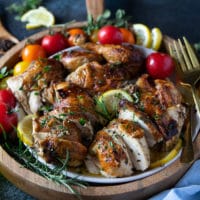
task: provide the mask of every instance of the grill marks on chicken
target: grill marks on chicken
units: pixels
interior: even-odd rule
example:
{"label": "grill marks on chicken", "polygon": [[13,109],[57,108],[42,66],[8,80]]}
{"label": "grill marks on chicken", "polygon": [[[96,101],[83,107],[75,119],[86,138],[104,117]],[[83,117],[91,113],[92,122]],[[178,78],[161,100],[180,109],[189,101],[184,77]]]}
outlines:
{"label": "grill marks on chicken", "polygon": [[[50,90],[53,83],[58,82],[63,80],[67,73],[66,72],[63,67],[61,63],[52,59],[40,59],[31,63],[27,70],[22,74],[18,76],[14,76],[8,79],[7,84],[8,82],[8,86],[12,91],[17,99],[21,104],[24,109],[28,114],[35,113],[39,110],[42,105],[46,103],[52,102],[52,97],[48,91],[46,90]],[[49,96],[44,94],[49,93]]]}

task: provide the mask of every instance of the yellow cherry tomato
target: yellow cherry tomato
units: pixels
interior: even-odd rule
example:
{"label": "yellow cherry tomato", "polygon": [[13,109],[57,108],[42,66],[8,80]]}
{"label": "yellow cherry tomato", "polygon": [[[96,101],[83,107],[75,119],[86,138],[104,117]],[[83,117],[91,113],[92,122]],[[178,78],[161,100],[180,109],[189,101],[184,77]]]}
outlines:
{"label": "yellow cherry tomato", "polygon": [[13,75],[16,76],[21,74],[27,69],[30,64],[30,62],[28,61],[21,61],[19,62],[14,66]]}

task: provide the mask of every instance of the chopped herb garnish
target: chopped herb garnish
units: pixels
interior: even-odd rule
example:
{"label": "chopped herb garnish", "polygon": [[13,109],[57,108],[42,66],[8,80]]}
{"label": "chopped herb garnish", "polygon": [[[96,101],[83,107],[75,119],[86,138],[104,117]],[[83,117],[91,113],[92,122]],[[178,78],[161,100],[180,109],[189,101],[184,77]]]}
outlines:
{"label": "chopped herb garnish", "polygon": [[54,59],[58,61],[60,61],[61,57],[61,54],[55,54],[57,55],[53,56],[53,60]]}
{"label": "chopped herb garnish", "polygon": [[44,67],[43,70],[45,72],[49,72],[51,70],[51,66],[49,65],[48,65]]}
{"label": "chopped herb garnish", "polygon": [[79,122],[83,127],[85,125],[86,121],[84,118],[80,118],[79,121]]}

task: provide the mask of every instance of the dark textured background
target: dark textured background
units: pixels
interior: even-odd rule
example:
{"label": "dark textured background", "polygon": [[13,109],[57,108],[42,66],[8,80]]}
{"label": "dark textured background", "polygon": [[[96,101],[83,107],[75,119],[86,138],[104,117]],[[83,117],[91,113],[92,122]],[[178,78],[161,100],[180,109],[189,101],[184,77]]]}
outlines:
{"label": "dark textured background", "polygon": [[[132,15],[132,23],[143,23],[147,25],[152,28],[156,26],[160,28],[163,33],[168,35],[174,38],[182,37],[184,35],[193,43],[200,42],[200,29],[199,25],[200,17],[200,0],[131,0],[105,0],[105,7],[109,9],[114,12],[119,8],[125,9],[128,15]],[[43,0],[43,6],[46,6],[49,10],[53,12],[56,18],[56,23],[64,23],[73,19],[75,19],[78,21],[82,21],[86,20],[86,15],[85,0]],[[14,15],[9,14],[5,9],[8,5],[14,2],[22,2],[18,0],[0,0],[0,16],[3,23],[6,28],[14,35],[20,40],[21,40],[43,29],[39,29],[32,31],[28,31],[25,29],[25,25],[18,21],[14,20]],[[33,198],[25,194],[11,184],[0,175],[0,200],[33,200]]]}

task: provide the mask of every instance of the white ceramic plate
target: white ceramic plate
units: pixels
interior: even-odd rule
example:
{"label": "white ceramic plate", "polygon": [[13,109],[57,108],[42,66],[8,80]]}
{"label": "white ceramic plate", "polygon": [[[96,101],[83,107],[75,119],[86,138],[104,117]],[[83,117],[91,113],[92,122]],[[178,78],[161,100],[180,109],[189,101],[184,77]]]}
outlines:
{"label": "white ceramic plate", "polygon": [[[104,184],[113,184],[129,182],[144,178],[148,176],[152,175],[162,170],[171,164],[180,157],[181,151],[180,149],[180,151],[176,157],[175,157],[170,161],[164,165],[163,166],[148,170],[145,171],[140,173],[134,174],[132,176],[120,178],[107,178],[102,176],[88,175],[84,175],[76,173],[69,171],[62,171],[64,172],[62,173],[71,178],[76,178],[80,180],[89,182],[93,183]],[[200,117],[196,115],[194,115],[194,123],[195,125],[192,132],[193,134],[192,136],[193,140],[195,139],[197,135],[200,128]],[[150,49],[140,46],[135,45],[135,47],[141,49],[139,50],[143,51],[144,55],[147,56],[151,53],[154,52],[152,49]],[[62,52],[76,50],[81,48],[77,47],[72,47],[67,49],[66,49],[51,56],[50,58],[54,57],[54,56],[59,54]],[[44,164],[45,164],[50,168],[54,168],[55,166],[51,164],[47,164],[43,159],[37,156],[38,160]],[[33,154],[35,154],[32,150]]]}

